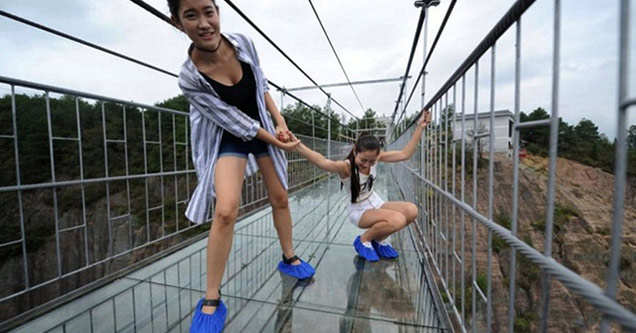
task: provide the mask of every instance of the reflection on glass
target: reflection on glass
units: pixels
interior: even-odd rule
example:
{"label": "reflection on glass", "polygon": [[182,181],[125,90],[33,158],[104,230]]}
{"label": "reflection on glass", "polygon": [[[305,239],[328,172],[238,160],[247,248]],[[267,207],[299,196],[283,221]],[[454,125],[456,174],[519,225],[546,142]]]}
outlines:
{"label": "reflection on glass", "polygon": [[408,294],[388,272],[395,266],[397,261],[381,260],[377,262],[369,263],[357,255],[352,259],[356,270],[347,281],[347,307],[344,315],[340,321],[340,332],[372,332],[370,316],[374,314],[403,321],[412,321],[415,317],[415,309]]}
{"label": "reflection on glass", "polygon": [[308,279],[299,280],[295,278],[279,272],[282,281],[281,298],[277,308],[277,315],[274,332],[288,333],[293,331],[292,328],[293,316],[294,290],[298,287],[305,287],[311,284],[315,281],[313,277]]}

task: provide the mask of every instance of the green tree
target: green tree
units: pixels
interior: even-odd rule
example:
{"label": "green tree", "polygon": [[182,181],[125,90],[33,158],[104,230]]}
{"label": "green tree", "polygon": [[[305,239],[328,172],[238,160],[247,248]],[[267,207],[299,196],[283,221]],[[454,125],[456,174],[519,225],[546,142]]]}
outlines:
{"label": "green tree", "polygon": [[348,120],[347,126],[354,130],[359,129],[360,131],[364,131],[368,129],[380,128],[384,128],[386,126],[382,123],[377,121],[377,115],[375,111],[371,109],[367,109],[361,118],[356,119],[352,117]]}
{"label": "green tree", "polygon": [[573,126],[564,121],[560,119],[559,130],[558,150],[561,155],[567,158],[571,158],[574,149],[578,142],[575,131]]}
{"label": "green tree", "polygon": [[600,135],[598,131],[598,127],[590,120],[584,118],[574,127],[574,131],[577,136],[579,140],[590,142],[594,142],[600,138]]}
{"label": "green tree", "polygon": [[[310,108],[300,103],[295,104],[284,107],[281,113],[285,118],[289,129],[296,134],[311,136],[313,133],[320,138],[328,138],[329,121],[331,124],[331,140],[342,140],[345,134],[343,126],[341,124],[341,116],[331,109],[327,108],[323,108],[315,105]],[[313,114],[313,120],[314,132],[312,130],[312,112]]]}
{"label": "green tree", "polygon": [[[321,114],[319,118],[320,118],[321,123],[324,123],[323,127],[326,129],[329,121],[331,124],[331,140],[342,140],[340,135],[342,131],[341,120],[341,116],[333,110],[326,108],[323,110],[327,112],[324,112],[330,116],[328,117],[325,115]],[[325,131],[324,137],[327,138],[327,134]]]}
{"label": "green tree", "polygon": [[[298,101],[296,104],[291,104],[283,108],[282,112],[281,112],[286,122],[289,129],[296,134],[310,136],[312,135],[312,112],[314,119],[314,123],[317,128],[327,124],[323,120],[320,113],[316,112],[316,110],[322,111],[319,106],[313,106],[314,110],[313,110]],[[326,135],[322,129],[316,128],[315,130],[317,136],[326,137]]]}
{"label": "green tree", "polygon": [[448,142],[449,147],[453,139],[453,127],[454,129],[453,116],[455,107],[451,104],[442,110],[440,117],[440,128],[442,132],[442,140],[446,140],[446,133],[448,133]]}
{"label": "green tree", "polygon": [[636,125],[631,125],[628,130],[628,134],[627,143],[630,150],[636,150]]}
{"label": "green tree", "polygon": [[599,142],[601,138],[598,132],[598,127],[590,120],[584,118],[573,128],[574,136],[576,141],[572,146],[569,152],[572,157],[585,164],[595,166],[599,166],[598,159],[599,148],[603,147],[603,142]]}
{"label": "green tree", "polygon": [[376,127],[377,120],[376,119],[377,117],[375,112],[371,109],[367,109],[364,114],[362,118],[360,120],[360,129],[372,129]]}
{"label": "green tree", "polygon": [[[547,155],[549,140],[549,127],[544,126],[543,126],[526,129],[521,132],[521,139],[526,142],[528,151],[535,154]],[[521,112],[520,118],[521,122],[533,121],[537,120],[548,119],[549,115],[545,109],[541,108],[537,108],[527,116],[524,112]]]}
{"label": "green tree", "polygon": [[190,113],[189,112],[189,103],[188,101],[183,94],[179,94],[181,95],[176,96],[155,104],[157,106],[161,107]]}
{"label": "green tree", "polygon": [[394,138],[398,138],[407,128],[405,127],[412,123],[417,115],[418,114],[412,114],[412,115],[405,117],[400,123],[396,125],[393,132],[393,136]]}

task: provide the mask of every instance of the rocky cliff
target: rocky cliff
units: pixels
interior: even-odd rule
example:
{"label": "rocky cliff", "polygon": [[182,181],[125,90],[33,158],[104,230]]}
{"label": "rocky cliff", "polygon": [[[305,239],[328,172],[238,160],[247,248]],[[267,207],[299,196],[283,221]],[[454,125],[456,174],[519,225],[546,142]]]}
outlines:
{"label": "rocky cliff", "polygon": [[[553,245],[553,257],[568,268],[605,289],[609,257],[609,246],[611,234],[614,176],[606,172],[565,159],[559,159],[557,163],[557,182]],[[520,163],[518,230],[519,237],[542,253],[545,242],[545,218],[547,189],[548,159],[530,155]],[[565,288],[560,282],[552,278],[549,325],[549,330],[557,332],[571,331],[578,332],[598,331],[601,319],[591,305]],[[636,181],[629,178],[622,231],[623,241],[621,252],[618,301],[632,311],[636,310]],[[539,330],[539,318],[541,314],[541,269],[517,254],[515,320],[515,332],[533,332]],[[492,265],[493,331],[506,331],[509,294],[510,258],[510,248],[495,235],[493,239]],[[494,209],[493,220],[509,228],[512,206],[512,161],[500,155],[495,159],[494,184]],[[486,291],[487,253],[487,229],[479,225],[477,229],[477,257],[478,284]],[[478,198],[477,210],[488,217],[488,182],[487,167],[480,170],[477,178]],[[467,217],[465,226],[466,240],[466,286],[470,286],[470,251],[472,223]],[[471,320],[471,287],[465,289],[467,322]],[[486,309],[485,304],[478,303],[477,318],[484,328]],[[472,202],[472,177],[468,174],[465,189],[467,202]]]}

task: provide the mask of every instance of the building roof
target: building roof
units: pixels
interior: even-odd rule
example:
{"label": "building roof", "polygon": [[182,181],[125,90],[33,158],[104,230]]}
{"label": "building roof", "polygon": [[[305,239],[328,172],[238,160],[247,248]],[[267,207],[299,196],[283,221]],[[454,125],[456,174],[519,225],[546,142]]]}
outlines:
{"label": "building roof", "polygon": [[[514,118],[514,114],[509,110],[505,109],[506,110],[498,110],[494,111],[495,118],[504,117]],[[482,112],[478,113],[478,119],[489,118],[490,116],[490,111],[486,111],[488,112]],[[466,113],[465,118],[467,120],[471,119],[472,120],[474,116],[474,113]],[[455,122],[456,121],[461,121],[461,113],[457,113]]]}

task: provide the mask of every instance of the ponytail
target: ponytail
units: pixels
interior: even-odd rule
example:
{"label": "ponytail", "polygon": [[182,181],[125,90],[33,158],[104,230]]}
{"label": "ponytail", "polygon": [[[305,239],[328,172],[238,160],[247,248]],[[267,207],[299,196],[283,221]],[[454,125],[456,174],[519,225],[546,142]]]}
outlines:
{"label": "ponytail", "polygon": [[[351,203],[355,203],[360,192],[359,175],[358,169],[355,160],[354,151],[356,147],[354,144],[354,146],[346,158],[349,162],[350,168],[350,177]],[[341,182],[341,188],[344,186]]]}

